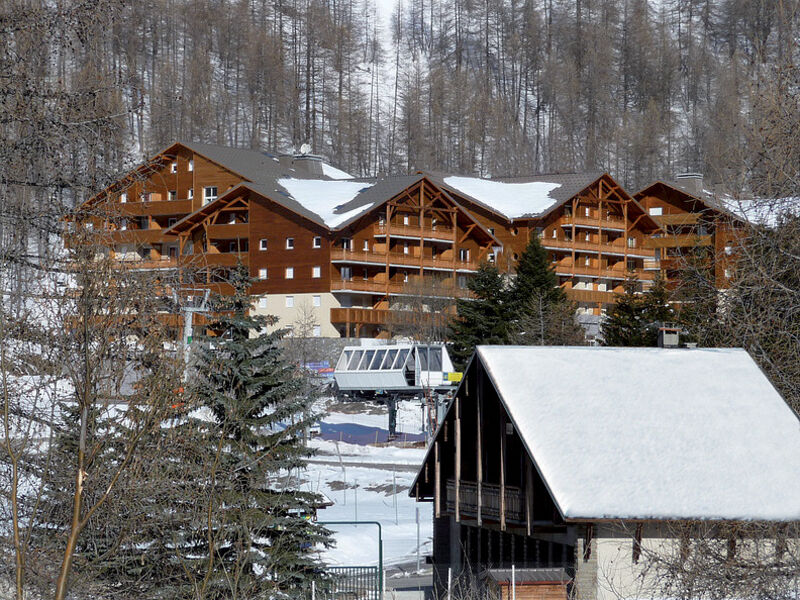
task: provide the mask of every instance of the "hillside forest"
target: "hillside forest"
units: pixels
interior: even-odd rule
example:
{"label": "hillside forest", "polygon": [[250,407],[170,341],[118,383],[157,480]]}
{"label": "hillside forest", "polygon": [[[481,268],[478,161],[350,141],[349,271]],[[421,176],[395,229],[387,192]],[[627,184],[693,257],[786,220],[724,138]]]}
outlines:
{"label": "hillside forest", "polygon": [[[796,94],[800,0],[300,0],[104,0],[72,3],[8,2],[0,11],[0,53],[4,143],[0,158],[12,174],[44,163],[54,176],[43,182],[41,167],[33,178],[48,186],[55,176],[90,191],[177,139],[287,152],[306,144],[337,166],[356,175],[394,174],[423,169],[492,176],[588,170],[608,171],[629,189],[685,171],[705,173],[707,185],[736,183],[741,188],[759,188],[753,135],[761,134],[776,97]],[[784,193],[772,179],[759,193]],[[30,132],[38,114],[50,129]]]}

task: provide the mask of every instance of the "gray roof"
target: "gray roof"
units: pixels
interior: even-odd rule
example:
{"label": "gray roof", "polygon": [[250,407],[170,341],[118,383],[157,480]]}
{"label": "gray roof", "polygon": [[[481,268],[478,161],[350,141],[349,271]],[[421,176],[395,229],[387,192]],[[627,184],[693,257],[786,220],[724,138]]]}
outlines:
{"label": "gray roof", "polygon": [[420,175],[411,175],[409,176],[400,176],[377,179],[356,179],[351,181],[363,182],[371,187],[365,189],[350,201],[337,207],[334,212],[340,214],[346,213],[361,208],[365,210],[341,224],[338,229],[346,227],[371,209],[385,201],[390,199],[409,187],[414,185],[424,177]]}
{"label": "gray roof", "polygon": [[[516,568],[514,574],[515,583],[548,583],[552,582],[565,583],[569,582],[571,579],[564,569],[552,568]],[[485,575],[491,579],[499,583],[510,583],[512,578],[512,569],[508,568],[493,568],[485,571]]]}
{"label": "gray roof", "polygon": [[266,182],[281,177],[298,177],[294,169],[282,167],[276,156],[261,151],[221,146],[210,144],[194,142],[176,142],[195,152],[237,173],[254,182]]}

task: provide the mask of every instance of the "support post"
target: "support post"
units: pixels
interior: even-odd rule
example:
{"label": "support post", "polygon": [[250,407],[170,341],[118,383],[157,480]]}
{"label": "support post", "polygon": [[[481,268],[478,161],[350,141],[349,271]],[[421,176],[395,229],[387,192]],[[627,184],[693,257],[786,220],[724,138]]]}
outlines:
{"label": "support post", "polygon": [[460,396],[456,396],[455,401],[455,441],[456,445],[455,470],[455,518],[456,522],[460,522],[460,491],[462,458],[461,453],[462,440],[461,439],[461,405]]}
{"label": "support post", "polygon": [[441,516],[441,496],[442,492],[441,485],[441,475],[440,460],[439,443],[438,440],[434,442],[435,468],[435,492],[434,497],[435,513],[435,517],[438,518]]}
{"label": "support post", "polygon": [[477,482],[477,520],[479,528],[482,524],[482,481],[483,477],[482,458],[482,429],[483,377],[480,362],[478,362],[476,370],[476,393],[477,415],[477,439],[476,448],[477,458],[476,462],[477,468],[476,478]]}
{"label": "support post", "polygon": [[501,429],[500,443],[501,447],[500,458],[500,525],[501,531],[506,531],[506,500],[505,477],[506,449],[506,415],[504,410],[501,415],[500,423]]}

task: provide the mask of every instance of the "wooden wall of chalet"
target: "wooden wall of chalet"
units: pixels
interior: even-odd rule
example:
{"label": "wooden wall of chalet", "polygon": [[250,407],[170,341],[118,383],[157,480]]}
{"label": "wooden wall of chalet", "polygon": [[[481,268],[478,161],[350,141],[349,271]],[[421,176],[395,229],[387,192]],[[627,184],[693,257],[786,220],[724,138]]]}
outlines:
{"label": "wooden wall of chalet", "polygon": [[[280,294],[326,292],[330,291],[330,243],[328,230],[272,201],[255,194],[250,194],[249,239],[249,259],[251,276],[257,279],[261,268],[267,268],[267,279],[255,282],[252,287],[252,294]],[[260,250],[260,239],[267,239],[267,251]],[[293,279],[286,279],[286,267],[293,268]],[[320,267],[320,278],[312,277],[314,267]],[[287,238],[293,239],[293,249],[287,249]],[[314,248],[314,238],[319,238],[321,248]]]}

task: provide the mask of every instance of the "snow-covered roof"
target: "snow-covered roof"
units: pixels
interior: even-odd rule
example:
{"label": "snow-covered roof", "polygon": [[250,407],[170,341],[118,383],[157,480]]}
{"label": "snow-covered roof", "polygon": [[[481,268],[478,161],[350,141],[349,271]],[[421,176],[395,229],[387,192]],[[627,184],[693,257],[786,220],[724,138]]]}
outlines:
{"label": "snow-covered roof", "polygon": [[565,519],[625,518],[629,519],[800,520],[800,421],[747,353],[740,349],[680,349],[481,346],[476,350],[513,422]]}
{"label": "snow-covered roof", "polygon": [[555,183],[538,181],[521,183],[511,183],[493,180],[467,177],[452,176],[444,179],[445,184],[467,195],[472,197],[502,213],[509,218],[517,218],[531,214],[541,214],[559,201],[549,194],[562,185]]}
{"label": "snow-covered roof", "polygon": [[348,173],[333,166],[323,161],[322,164],[322,168],[323,174],[331,179],[336,180],[353,179],[354,177]]}
{"label": "snow-covered roof", "polygon": [[335,228],[363,211],[361,207],[346,211],[336,211],[337,207],[351,201],[360,193],[372,187],[372,183],[348,181],[283,178],[277,180],[278,184],[287,190],[291,197],[308,210],[318,215],[329,228]]}
{"label": "snow-covered roof", "polygon": [[720,204],[729,212],[755,225],[763,225],[769,227],[777,227],[780,217],[789,215],[796,216],[800,215],[800,197],[793,197],[773,199],[736,199],[729,197],[720,199]]}

